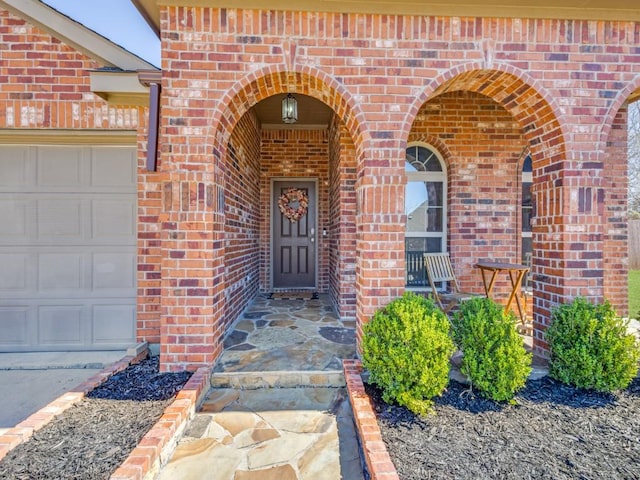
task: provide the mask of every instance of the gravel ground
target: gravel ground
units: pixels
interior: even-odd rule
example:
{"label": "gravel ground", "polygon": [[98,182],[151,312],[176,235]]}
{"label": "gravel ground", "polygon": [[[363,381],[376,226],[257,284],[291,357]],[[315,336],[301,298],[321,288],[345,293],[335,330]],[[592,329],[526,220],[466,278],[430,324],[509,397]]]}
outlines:
{"label": "gravel ground", "polygon": [[107,479],[124,461],[143,436],[156,422],[175,395],[191,376],[190,372],[168,373],[158,373],[158,357],[152,357],[128,368],[112,377],[88,394],[85,399],[67,410],[33,435],[31,439],[12,450],[0,463],[0,479],[23,480],[40,480],[57,479],[92,480]]}
{"label": "gravel ground", "polygon": [[384,441],[402,480],[451,479],[576,479],[587,480],[640,479],[640,376],[624,391],[615,394],[604,394],[572,388],[548,378],[531,382],[516,396],[517,405],[500,404],[484,399],[457,382],[451,382],[446,392],[436,400],[436,414],[420,419],[404,408],[384,404],[376,387],[366,386],[375,406]]}

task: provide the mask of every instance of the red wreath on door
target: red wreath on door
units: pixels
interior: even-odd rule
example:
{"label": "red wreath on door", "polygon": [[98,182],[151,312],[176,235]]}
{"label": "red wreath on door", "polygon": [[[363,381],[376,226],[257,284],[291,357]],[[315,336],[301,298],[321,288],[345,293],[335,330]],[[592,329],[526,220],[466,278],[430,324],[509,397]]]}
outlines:
{"label": "red wreath on door", "polygon": [[296,222],[307,213],[308,205],[309,201],[307,196],[303,190],[293,187],[291,187],[279,197],[278,204],[279,209],[284,216],[292,222]]}

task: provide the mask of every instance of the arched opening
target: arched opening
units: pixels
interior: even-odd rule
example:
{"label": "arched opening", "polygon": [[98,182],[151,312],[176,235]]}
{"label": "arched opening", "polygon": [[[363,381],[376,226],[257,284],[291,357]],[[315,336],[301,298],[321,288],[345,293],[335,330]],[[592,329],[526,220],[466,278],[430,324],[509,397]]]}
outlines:
{"label": "arched opening", "polygon": [[[562,180],[565,158],[564,138],[553,102],[536,82],[512,68],[488,70],[467,65],[462,72],[458,70],[447,73],[432,82],[414,104],[415,116],[408,134],[408,142],[429,137],[444,145],[448,187],[447,216],[447,244],[458,279],[467,291],[483,292],[482,279],[474,267],[479,260],[489,259],[497,262],[520,263],[525,261],[527,251],[531,251],[538,275],[533,305],[534,336],[535,350],[544,355],[547,350],[543,332],[549,320],[552,306],[563,301],[565,294],[562,268],[549,269],[543,259],[569,256],[569,252],[561,251],[549,240],[552,235],[563,235],[565,220],[561,201],[565,187]],[[498,293],[508,296],[509,284],[505,279],[497,288]],[[528,159],[523,159],[523,152],[528,152]]]}
{"label": "arched opening", "polygon": [[[336,112],[346,109],[343,99],[328,105],[328,97],[317,98],[318,91],[310,88],[309,82],[318,80],[297,74],[295,84],[290,79],[280,85],[282,92],[262,95],[259,89],[263,82],[252,83],[229,102],[225,116],[230,133],[220,130],[216,136],[221,160],[216,163],[224,176],[224,275],[225,323],[232,322],[259,292],[263,293],[300,290],[329,295],[340,318],[356,318],[354,273],[355,267],[355,210],[356,148],[348,126]],[[292,92],[297,103],[298,117],[296,123],[285,123],[282,118],[282,100]],[[301,197],[305,207],[293,218],[288,212],[299,210]],[[250,97],[255,103],[239,102]]]}

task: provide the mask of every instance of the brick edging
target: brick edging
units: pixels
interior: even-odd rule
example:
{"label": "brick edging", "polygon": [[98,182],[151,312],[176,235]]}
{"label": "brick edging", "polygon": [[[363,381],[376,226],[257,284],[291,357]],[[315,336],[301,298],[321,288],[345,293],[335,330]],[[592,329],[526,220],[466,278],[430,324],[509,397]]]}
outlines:
{"label": "brick edging", "polygon": [[171,456],[189,421],[194,415],[199,404],[208,391],[211,372],[211,367],[201,367],[195,372],[177,395],[175,400],[167,407],[161,417],[152,428],[148,431],[119,468],[111,475],[110,480],[144,480],[156,478],[162,466],[166,464]]}
{"label": "brick edging", "polygon": [[364,389],[364,385],[361,377],[362,367],[360,360],[342,360],[349,398],[353,412],[355,424],[366,466],[371,480],[399,480],[399,476],[384,444],[374,411],[369,398]]}
{"label": "brick edging", "polygon": [[136,355],[126,356],[104,368],[100,371],[71,390],[63,394],[0,436],[0,461],[12,450],[29,439],[34,433],[45,426],[57,416],[84,398],[87,393],[102,384],[111,376],[125,369],[130,365],[139,362],[146,357],[148,352],[144,350]]}

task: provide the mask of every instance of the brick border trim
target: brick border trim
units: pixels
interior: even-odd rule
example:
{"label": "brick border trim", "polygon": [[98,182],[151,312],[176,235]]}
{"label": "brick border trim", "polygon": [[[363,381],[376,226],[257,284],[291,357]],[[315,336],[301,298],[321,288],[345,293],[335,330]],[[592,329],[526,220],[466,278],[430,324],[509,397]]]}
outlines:
{"label": "brick border trim", "polygon": [[105,382],[109,377],[125,369],[132,364],[138,363],[147,356],[148,351],[145,349],[136,355],[129,355],[103,369],[70,391],[65,393],[18,424],[4,433],[0,438],[0,460],[4,458],[12,449],[25,442],[37,431],[43,427],[64,411],[83,399],[88,392]]}
{"label": "brick border trim", "polygon": [[347,387],[349,399],[352,409],[357,432],[364,457],[364,461],[371,480],[399,480],[399,476],[383,441],[374,411],[369,398],[365,391],[361,375],[363,368],[360,360],[343,360],[343,366]]}
{"label": "brick border trim", "polygon": [[211,367],[200,367],[193,375],[177,395],[175,400],[167,407],[158,422],[147,432],[122,465],[111,475],[110,480],[143,480],[156,478],[161,468],[168,462],[184,432],[189,421],[195,416],[196,410],[208,392],[211,373]]}

